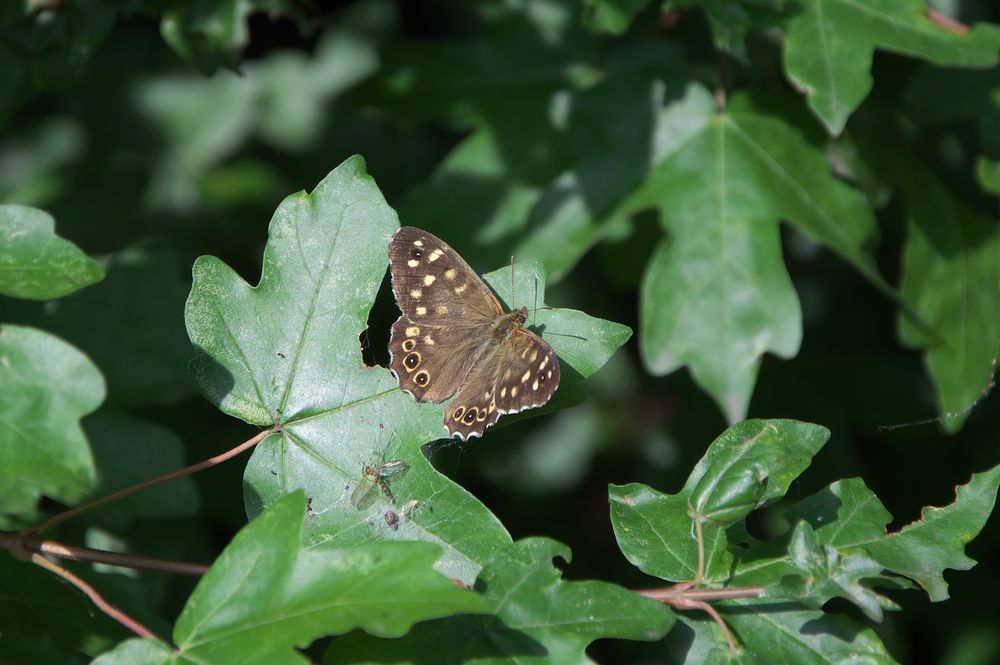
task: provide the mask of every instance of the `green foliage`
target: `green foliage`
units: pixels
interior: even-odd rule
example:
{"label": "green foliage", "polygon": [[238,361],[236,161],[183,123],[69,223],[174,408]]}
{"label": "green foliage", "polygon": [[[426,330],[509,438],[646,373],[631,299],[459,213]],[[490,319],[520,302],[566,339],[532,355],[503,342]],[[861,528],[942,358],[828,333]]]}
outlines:
{"label": "green foliage", "polygon": [[96,409],[105,397],[105,386],[101,374],[88,358],[70,345],[43,331],[5,324],[0,330],[0,424],[0,520],[35,514],[37,500],[42,495],[70,503],[78,501],[94,489],[96,478],[93,457],[80,426],[80,418]]}
{"label": "green foliage", "polygon": [[[1000,658],[995,505],[998,486],[996,360],[1000,351],[1000,77],[1000,8],[985,0],[526,0],[313,3],[282,0],[25,0],[0,8],[0,539],[0,587],[0,662],[64,663],[399,662],[942,663],[984,665]],[[416,404],[386,371],[388,328],[397,315],[386,273],[388,240],[400,223],[427,229],[453,245],[509,307],[520,307],[561,358],[562,384],[548,405],[501,419],[482,442],[443,441],[443,404]],[[62,559],[59,563],[159,638],[137,639],[71,586],[29,561],[18,531],[65,509],[229,451],[267,427],[254,452],[81,514],[38,537],[138,557],[211,564],[201,582],[177,574]],[[367,465],[405,467],[359,501]]]}
{"label": "green foliage", "polygon": [[105,275],[100,267],[76,246],[55,234],[53,218],[40,210],[16,205],[0,205],[0,293],[13,297],[43,300],[63,296],[101,280]]}

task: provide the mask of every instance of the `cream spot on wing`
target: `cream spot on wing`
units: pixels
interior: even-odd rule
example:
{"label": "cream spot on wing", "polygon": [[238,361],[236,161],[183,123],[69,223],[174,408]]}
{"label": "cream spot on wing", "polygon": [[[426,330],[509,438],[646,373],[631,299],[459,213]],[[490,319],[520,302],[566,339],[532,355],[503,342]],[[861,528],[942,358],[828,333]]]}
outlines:
{"label": "cream spot on wing", "polygon": [[491,400],[488,410],[488,413],[493,413],[496,407],[495,402],[495,400]]}
{"label": "cream spot on wing", "polygon": [[428,335],[423,338],[424,343],[428,345],[429,346],[433,346],[435,343],[433,339],[430,335]]}
{"label": "cream spot on wing", "polygon": [[536,349],[532,354],[530,360],[530,362],[535,362],[535,359],[536,361],[538,355],[538,351]]}
{"label": "cream spot on wing", "polygon": [[464,292],[467,288],[467,284],[464,284],[460,286],[455,288],[454,290],[456,294],[460,294]]}
{"label": "cream spot on wing", "polygon": [[506,381],[510,378],[511,374],[511,370],[507,369],[504,373],[503,380]]}
{"label": "cream spot on wing", "polygon": [[500,395],[501,398],[505,398],[506,396],[507,388],[505,387],[504,386],[501,390]]}
{"label": "cream spot on wing", "polygon": [[550,369],[547,373],[547,378],[551,378],[552,374],[552,372]]}
{"label": "cream spot on wing", "polygon": [[438,305],[435,310],[437,314],[446,314],[448,311],[448,307],[445,305]]}
{"label": "cream spot on wing", "polygon": [[540,364],[539,366],[539,370],[541,370],[545,368],[549,360],[549,356],[546,356]]}
{"label": "cream spot on wing", "polygon": [[422,293],[421,289],[414,289],[410,291],[410,296],[416,299],[420,299],[422,297]]}
{"label": "cream spot on wing", "polygon": [[430,286],[436,279],[437,278],[433,275],[427,275],[423,277],[423,282],[425,286]]}
{"label": "cream spot on wing", "polygon": [[521,383],[525,383],[530,377],[530,370],[526,370],[524,374],[522,375],[520,379]]}
{"label": "cream spot on wing", "polygon": [[532,386],[532,390],[537,390],[539,384],[537,379],[533,382]]}
{"label": "cream spot on wing", "polygon": [[428,257],[428,259],[431,263],[435,261],[443,255],[442,250],[438,249],[434,249]]}
{"label": "cream spot on wing", "polygon": [[417,315],[425,315],[427,311],[426,307],[420,306],[415,309]]}
{"label": "cream spot on wing", "polygon": [[407,262],[408,266],[412,268],[419,266],[419,261],[414,259],[412,259]]}
{"label": "cream spot on wing", "polygon": [[489,390],[484,393],[484,399],[489,398],[490,394]]}
{"label": "cream spot on wing", "polygon": [[530,349],[530,347],[528,347],[522,352],[521,357],[522,359],[525,358],[527,354]]}
{"label": "cream spot on wing", "polygon": [[445,271],[444,275],[446,279],[451,280],[453,280],[456,276],[456,270],[453,268],[449,268],[449,269]]}
{"label": "cream spot on wing", "polygon": [[418,247],[422,247],[423,246],[423,242],[421,240],[417,240],[413,242],[414,245]]}
{"label": "cream spot on wing", "polygon": [[513,387],[511,390],[511,395],[512,397],[516,397],[518,389],[517,387]]}
{"label": "cream spot on wing", "polygon": [[407,337],[414,337],[420,334],[420,328],[416,326],[411,326],[406,328],[405,333]]}

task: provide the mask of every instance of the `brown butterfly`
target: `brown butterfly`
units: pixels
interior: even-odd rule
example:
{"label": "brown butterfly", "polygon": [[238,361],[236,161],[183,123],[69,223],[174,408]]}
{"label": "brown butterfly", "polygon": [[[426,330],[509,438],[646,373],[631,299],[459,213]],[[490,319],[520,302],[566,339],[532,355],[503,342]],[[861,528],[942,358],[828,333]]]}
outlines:
{"label": "brown butterfly", "polygon": [[515,413],[545,404],[559,385],[560,367],[554,350],[536,334],[523,326],[528,315],[525,307],[507,313],[496,296],[474,270],[453,249],[434,235],[412,227],[402,227],[392,236],[389,249],[392,290],[403,315],[393,324],[390,339],[390,369],[402,388],[420,402],[441,402],[455,394],[445,411],[444,424],[449,433],[465,440],[481,434],[503,414]]}

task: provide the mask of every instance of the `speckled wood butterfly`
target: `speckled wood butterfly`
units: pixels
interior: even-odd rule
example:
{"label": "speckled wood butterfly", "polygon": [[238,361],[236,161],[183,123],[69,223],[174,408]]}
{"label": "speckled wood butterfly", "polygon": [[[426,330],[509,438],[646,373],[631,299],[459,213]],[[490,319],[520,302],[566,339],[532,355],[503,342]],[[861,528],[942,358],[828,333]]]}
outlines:
{"label": "speckled wood butterfly", "polygon": [[554,350],[536,334],[523,326],[528,315],[525,307],[507,313],[496,296],[474,270],[453,249],[434,235],[412,227],[401,227],[392,237],[389,248],[392,290],[403,315],[392,325],[390,341],[390,369],[402,388],[419,401],[437,403],[456,395],[445,409],[444,424],[449,433],[465,440],[481,434],[503,414],[515,413],[545,404],[559,385],[560,367]]}

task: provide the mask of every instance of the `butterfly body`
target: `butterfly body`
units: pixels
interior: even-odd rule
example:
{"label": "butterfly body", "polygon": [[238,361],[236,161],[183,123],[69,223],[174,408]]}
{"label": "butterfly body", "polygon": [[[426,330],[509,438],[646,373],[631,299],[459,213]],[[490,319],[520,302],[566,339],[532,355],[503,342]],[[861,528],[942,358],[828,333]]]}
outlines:
{"label": "butterfly body", "polygon": [[455,395],[445,411],[444,424],[449,433],[465,440],[480,435],[501,416],[545,404],[559,385],[559,362],[553,349],[525,325],[528,310],[524,306],[508,313],[484,281],[451,247],[433,235],[412,227],[402,227],[392,238],[389,249],[392,288],[403,315],[393,324],[390,339],[390,369],[403,389],[420,402],[441,402]]}

